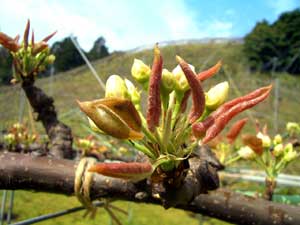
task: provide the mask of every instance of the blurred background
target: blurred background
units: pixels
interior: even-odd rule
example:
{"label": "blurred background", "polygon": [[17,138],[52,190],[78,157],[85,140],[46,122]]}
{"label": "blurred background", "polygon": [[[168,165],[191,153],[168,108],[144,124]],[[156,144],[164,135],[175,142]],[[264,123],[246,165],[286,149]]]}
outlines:
{"label": "blurred background", "polygon": [[[164,58],[164,66],[170,70],[176,66],[175,55],[179,55],[195,66],[197,72],[209,68],[219,60],[223,60],[223,66],[218,75],[205,82],[205,90],[226,79],[230,85],[230,98],[247,93],[261,86],[273,83],[273,92],[266,102],[243,114],[251,118],[252,122],[247,124],[246,131],[255,133],[253,120],[258,119],[261,123],[268,125],[270,134],[284,131],[287,122],[300,122],[300,94],[300,0],[257,0],[249,1],[227,0],[185,0],[163,1],[159,0],[139,1],[104,0],[66,1],[45,0],[37,1],[0,0],[0,30],[13,37],[23,32],[28,18],[35,33],[35,39],[39,40],[50,33],[57,30],[57,34],[50,41],[51,50],[56,56],[56,61],[36,82],[46,93],[53,97],[61,120],[72,128],[75,137],[85,137],[88,133],[85,127],[86,122],[75,103],[75,99],[86,100],[103,97],[103,90],[98,80],[105,82],[109,75],[116,74],[132,79],[130,73],[134,57],[140,59],[150,66],[152,62],[152,47],[158,42]],[[0,129],[4,130],[17,121],[30,122],[34,116],[20,87],[11,85],[12,71],[12,58],[4,48],[0,47]],[[161,207],[120,202],[116,204],[129,211],[129,216],[121,219],[126,224],[227,224],[216,220],[172,209],[166,211]],[[14,217],[19,220],[79,205],[76,199],[55,195],[18,191],[15,196]],[[40,224],[100,224],[109,224],[110,220],[107,214],[100,209],[95,220],[83,219],[82,212],[48,221]],[[292,174],[300,174],[299,159],[284,172]],[[231,188],[259,190],[259,185],[253,185],[245,182],[237,187],[233,183]],[[95,77],[82,57],[82,53],[88,58],[99,77]],[[283,193],[298,193],[297,188],[284,187],[278,190]],[[36,124],[34,129],[44,133],[41,124]]]}

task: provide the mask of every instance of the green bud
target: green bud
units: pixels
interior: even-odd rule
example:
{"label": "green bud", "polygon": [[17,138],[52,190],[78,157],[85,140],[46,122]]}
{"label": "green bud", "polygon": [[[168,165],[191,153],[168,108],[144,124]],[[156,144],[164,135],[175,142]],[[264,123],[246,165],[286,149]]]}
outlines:
{"label": "green bud", "polygon": [[125,84],[127,88],[129,94],[131,98],[131,100],[135,106],[136,107],[140,105],[140,102],[141,98],[140,93],[131,81],[125,78]]}
{"label": "green bud", "polygon": [[286,129],[290,135],[299,134],[300,134],[300,127],[298,123],[294,122],[288,122],[286,126]]}
{"label": "green bud", "polygon": [[114,97],[126,99],[130,99],[130,95],[129,94],[125,83],[123,79],[118,75],[112,75],[107,79],[106,84],[105,97]]}
{"label": "green bud", "polygon": [[285,153],[291,152],[295,149],[293,149],[293,145],[291,143],[287,143],[289,144],[285,145],[284,150]]}
{"label": "green bud", "polygon": [[284,149],[284,156],[283,160],[287,162],[289,162],[297,158],[298,156],[297,152],[293,149],[293,145],[290,143],[286,145]]}
{"label": "green bud", "polygon": [[281,156],[284,152],[283,144],[280,143],[280,144],[275,145],[275,146],[272,152],[273,152],[274,156],[277,157]]}
{"label": "green bud", "polygon": [[134,59],[134,62],[131,71],[132,75],[136,81],[142,84],[145,83],[147,83],[150,77],[151,71],[150,67],[146,65],[143,61],[138,59]]}
{"label": "green bud", "polygon": [[256,135],[256,136],[262,140],[263,146],[265,148],[269,148],[271,145],[271,140],[269,136],[267,135],[265,135],[260,132]]}
{"label": "green bud", "polygon": [[215,110],[216,109],[225,102],[228,96],[229,89],[229,85],[227,81],[220,83],[211,88],[206,94],[206,105],[207,109],[211,110]]}
{"label": "green bud", "polygon": [[[177,66],[172,72],[175,78],[175,88],[174,88],[176,91],[184,93],[185,92],[189,89],[189,85],[187,80],[184,74],[184,73],[181,68],[180,65],[177,65]],[[193,66],[189,64],[189,65],[193,72],[195,72],[195,70],[194,66]]]}
{"label": "green bud", "polygon": [[18,131],[24,130],[23,129],[23,125],[20,123],[14,123],[12,127]]}
{"label": "green bud", "polygon": [[46,68],[45,65],[40,65],[38,68],[39,73],[40,72],[45,71]]}
{"label": "green bud", "polygon": [[173,91],[176,84],[176,81],[174,76],[173,73],[172,73],[166,69],[163,69],[162,72],[162,78],[161,87],[164,92],[168,94]]}
{"label": "green bud", "polygon": [[243,159],[250,160],[254,159],[256,157],[256,153],[249,147],[247,146],[243,146],[245,147],[241,147],[238,151],[239,152],[237,152],[239,156]]}
{"label": "green bud", "polygon": [[15,136],[11,133],[4,135],[4,142],[9,145],[12,145],[15,141]]}
{"label": "green bud", "polygon": [[49,55],[46,59],[46,64],[49,65],[53,64],[56,58],[52,53],[51,55]]}
{"label": "green bud", "polygon": [[274,146],[275,145],[283,143],[282,142],[282,136],[279,134],[278,134],[274,137],[273,142]]}
{"label": "green bud", "polygon": [[88,149],[93,147],[94,143],[92,141],[85,139],[79,139],[78,142],[79,147],[81,148]]}

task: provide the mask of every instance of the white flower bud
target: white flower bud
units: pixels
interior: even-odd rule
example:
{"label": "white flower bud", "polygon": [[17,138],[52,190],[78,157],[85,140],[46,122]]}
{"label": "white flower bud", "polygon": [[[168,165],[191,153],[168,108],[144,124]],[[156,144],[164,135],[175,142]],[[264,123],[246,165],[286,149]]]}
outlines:
{"label": "white flower bud", "polygon": [[284,152],[284,148],[282,143],[280,144],[275,145],[275,146],[272,152],[273,152],[274,156],[277,157],[281,156]]}
{"label": "white flower bud", "polygon": [[256,136],[262,140],[263,146],[265,148],[269,148],[271,145],[271,140],[269,136],[267,135],[265,135],[260,132],[256,135]]}
{"label": "white flower bud", "polygon": [[124,80],[118,75],[112,75],[107,79],[106,84],[105,97],[116,97],[126,99],[130,99],[130,96],[128,92],[127,87]]}
{"label": "white flower bud", "polygon": [[220,83],[211,88],[206,94],[206,107],[211,110],[215,110],[216,109],[225,102],[228,96],[229,89],[229,85],[227,81]]}
{"label": "white flower bud", "polygon": [[279,134],[278,134],[274,137],[273,142],[274,146],[275,145],[283,143],[282,142],[282,136]]}
{"label": "white flower bud", "polygon": [[241,147],[238,152],[238,155],[242,158],[247,160],[251,160],[255,158],[256,156],[255,152],[249,147],[247,146],[243,147]]}
{"label": "white flower bud", "polygon": [[151,72],[151,71],[150,67],[146,65],[143,61],[138,59],[134,59],[134,62],[131,71],[132,75],[136,81],[140,83],[144,83],[148,82]]}

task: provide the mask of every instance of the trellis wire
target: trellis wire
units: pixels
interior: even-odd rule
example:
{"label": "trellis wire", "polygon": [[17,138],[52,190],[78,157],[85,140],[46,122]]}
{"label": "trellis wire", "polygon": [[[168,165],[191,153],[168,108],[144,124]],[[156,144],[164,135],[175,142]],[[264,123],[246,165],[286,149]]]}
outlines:
{"label": "trellis wire", "polygon": [[103,91],[105,90],[105,86],[103,82],[98,74],[90,62],[81,49],[78,42],[77,41],[73,36],[71,33],[70,38],[71,40],[81,56],[85,62],[96,79],[103,90]]}
{"label": "trellis wire", "polygon": [[[249,170],[245,169],[237,170],[232,170],[228,169],[223,172],[220,172],[220,175],[229,178],[233,178],[240,179],[246,181],[252,181],[260,183],[264,183],[265,181],[265,173],[262,171]],[[278,185],[289,186],[300,187],[300,178],[299,176],[287,175],[282,175],[280,174],[276,180]]]}

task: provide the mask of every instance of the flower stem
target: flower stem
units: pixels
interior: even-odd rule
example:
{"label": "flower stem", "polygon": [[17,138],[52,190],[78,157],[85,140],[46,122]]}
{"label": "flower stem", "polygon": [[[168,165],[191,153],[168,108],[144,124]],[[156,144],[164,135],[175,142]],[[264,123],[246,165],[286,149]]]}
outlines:
{"label": "flower stem", "polygon": [[237,156],[230,159],[226,162],[225,161],[225,166],[227,166],[235,162],[241,158],[240,154],[239,156],[238,154]]}

